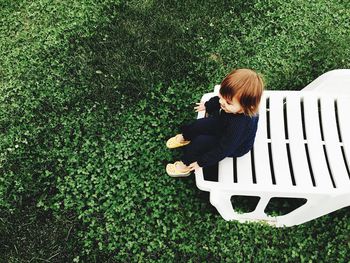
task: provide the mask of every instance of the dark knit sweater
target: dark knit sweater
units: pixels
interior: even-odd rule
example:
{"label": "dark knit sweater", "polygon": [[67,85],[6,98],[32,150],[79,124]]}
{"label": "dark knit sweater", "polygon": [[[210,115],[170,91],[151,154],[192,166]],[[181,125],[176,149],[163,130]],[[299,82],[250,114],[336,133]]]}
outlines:
{"label": "dark knit sweater", "polygon": [[219,143],[215,148],[208,152],[203,154],[197,161],[197,162],[200,167],[204,167],[212,165],[220,161],[226,157],[239,157],[249,152],[253,145],[257,129],[258,121],[258,115],[252,117],[242,114],[227,113],[221,109],[218,96],[215,96],[205,103],[206,112],[216,118],[219,118],[220,127],[218,128],[222,131]]}

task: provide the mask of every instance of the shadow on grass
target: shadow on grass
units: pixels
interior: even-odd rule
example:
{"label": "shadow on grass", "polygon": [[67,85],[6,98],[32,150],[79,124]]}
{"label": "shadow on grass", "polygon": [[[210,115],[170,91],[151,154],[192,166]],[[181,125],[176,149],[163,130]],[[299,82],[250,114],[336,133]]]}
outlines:
{"label": "shadow on grass", "polygon": [[63,221],[59,221],[53,218],[51,214],[32,207],[23,207],[12,214],[3,210],[0,214],[0,262],[37,262],[41,261],[54,262],[60,262],[72,260],[74,257],[74,248],[66,241],[76,234],[76,225],[68,219]]}
{"label": "shadow on grass", "polygon": [[113,108],[113,104],[118,104],[123,97],[126,101],[134,103],[145,96],[152,86],[161,83],[166,86],[175,81],[181,81],[193,73],[195,63],[198,59],[193,52],[195,48],[192,43],[190,36],[181,26],[181,21],[174,19],[176,14],[169,15],[165,14],[157,6],[151,6],[144,10],[136,10],[124,4],[105,9],[105,16],[110,18],[109,23],[99,25],[91,37],[85,38],[78,35],[70,37],[69,57],[75,64],[69,73],[71,78],[78,78],[87,83],[89,87],[84,99],[106,103]]}

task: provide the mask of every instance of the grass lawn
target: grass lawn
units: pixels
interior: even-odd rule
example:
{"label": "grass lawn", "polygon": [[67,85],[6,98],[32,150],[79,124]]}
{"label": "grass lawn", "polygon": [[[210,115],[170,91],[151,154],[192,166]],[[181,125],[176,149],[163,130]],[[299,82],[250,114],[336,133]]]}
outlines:
{"label": "grass lawn", "polygon": [[278,229],[259,224],[242,224],[224,221],[209,203],[207,196],[196,188],[194,178],[172,179],[165,174],[165,164],[179,158],[180,150],[168,151],[164,142],[177,131],[179,125],[196,117],[193,107],[203,94],[209,91],[233,68],[246,67],[255,69],[264,75],[268,89],[299,90],[324,72],[338,68],[350,68],[350,4],[346,1],[285,1],[281,0],[261,1],[137,1],[87,0],[83,1],[53,0],[2,0],[0,6],[0,262],[197,262],[350,262],[350,212],[349,207],[296,227]]}

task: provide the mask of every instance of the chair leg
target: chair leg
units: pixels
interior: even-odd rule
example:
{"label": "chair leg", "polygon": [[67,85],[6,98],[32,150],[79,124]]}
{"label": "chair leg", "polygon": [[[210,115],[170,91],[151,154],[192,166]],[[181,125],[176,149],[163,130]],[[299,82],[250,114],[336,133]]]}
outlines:
{"label": "chair leg", "polygon": [[277,221],[276,227],[278,227],[298,225],[312,220],[342,208],[350,205],[350,195],[346,194],[334,197],[330,196],[320,196],[308,198],[308,201],[304,205],[285,215],[276,217]]}
{"label": "chair leg", "polygon": [[224,192],[212,191],[210,193],[210,202],[218,211],[222,217],[226,220],[234,220],[237,214],[234,210],[231,203],[231,196],[232,194]]}
{"label": "chair leg", "polygon": [[275,218],[267,215],[264,211],[265,208],[270,199],[270,197],[265,196],[261,197],[256,209],[254,211],[246,213],[236,213],[232,206],[231,199],[232,193],[214,191],[210,191],[210,201],[213,206],[215,206],[218,211],[223,218],[228,221],[231,220],[236,220],[242,223],[245,222],[251,222],[262,221],[272,225],[276,224]]}
{"label": "chair leg", "polygon": [[264,212],[266,207],[268,204],[271,198],[267,196],[262,196],[264,197],[260,197],[260,199],[255,210],[253,212],[258,214],[265,215],[267,214]]}
{"label": "chair leg", "polygon": [[218,211],[225,220],[237,220],[240,222],[258,222],[256,221],[264,222],[277,227],[287,227],[304,223],[337,210],[350,205],[350,194],[345,194],[337,196],[330,196],[320,195],[305,197],[307,201],[305,204],[285,215],[275,217],[267,215],[264,211],[270,199],[270,196],[262,196],[256,208],[253,212],[245,213],[238,213],[234,211],[231,202],[232,193],[227,192],[211,191],[210,194],[210,202]]}

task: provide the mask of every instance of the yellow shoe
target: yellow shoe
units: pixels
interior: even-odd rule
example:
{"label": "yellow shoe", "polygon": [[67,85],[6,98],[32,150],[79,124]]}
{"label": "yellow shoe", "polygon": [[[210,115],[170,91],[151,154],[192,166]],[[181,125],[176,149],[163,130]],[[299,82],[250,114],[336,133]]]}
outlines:
{"label": "yellow shoe", "polygon": [[166,168],[166,172],[167,172],[169,176],[174,177],[185,177],[189,176],[191,172],[190,172],[189,168],[187,171],[181,171],[175,166],[178,164],[184,164],[180,161],[178,161],[173,164],[167,164]]}
{"label": "yellow shoe", "polygon": [[171,149],[181,147],[189,144],[191,142],[189,141],[179,142],[177,139],[180,134],[177,134],[177,135],[167,140],[169,141],[166,142],[166,146]]}

